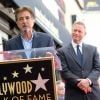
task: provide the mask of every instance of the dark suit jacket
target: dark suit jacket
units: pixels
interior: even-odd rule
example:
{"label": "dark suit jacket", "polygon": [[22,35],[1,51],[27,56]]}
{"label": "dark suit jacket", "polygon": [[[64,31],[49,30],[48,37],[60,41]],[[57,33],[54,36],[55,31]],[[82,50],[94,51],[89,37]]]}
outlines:
{"label": "dark suit jacket", "polygon": [[[81,66],[78,61],[74,50],[71,43],[67,47],[63,47],[58,50],[58,56],[60,57],[62,65],[62,69],[63,69],[61,73],[62,74],[62,78],[65,80],[66,86],[66,93],[65,97],[66,99],[64,100],[100,100],[100,88],[98,87],[97,80],[100,75],[100,67],[99,54],[97,53],[97,49],[94,47],[90,45],[83,44],[82,49],[83,53],[82,51],[83,57],[83,63]],[[76,85],[78,81],[76,80],[81,78],[89,78],[92,82],[92,86],[91,84],[92,90],[94,92],[86,94],[82,91],[76,86]]]}
{"label": "dark suit jacket", "polygon": [[[53,40],[48,34],[39,32],[34,32],[32,42],[32,48],[36,48],[47,47],[54,47],[54,41]],[[4,49],[5,51],[14,50],[23,50],[24,48],[21,37],[20,33],[19,35],[15,36],[15,37],[10,39],[10,40],[5,43]],[[24,59],[26,56],[24,52],[23,57]],[[39,51],[37,54],[40,55]],[[36,54],[35,55],[36,57]]]}
{"label": "dark suit jacket", "polygon": [[[53,46],[54,46],[54,42],[53,42],[52,38],[45,33],[38,32],[34,32],[32,43],[32,48],[48,47]],[[7,42],[5,45],[4,50],[17,50],[24,49],[24,47],[22,43],[21,35],[18,35],[8,41]]]}

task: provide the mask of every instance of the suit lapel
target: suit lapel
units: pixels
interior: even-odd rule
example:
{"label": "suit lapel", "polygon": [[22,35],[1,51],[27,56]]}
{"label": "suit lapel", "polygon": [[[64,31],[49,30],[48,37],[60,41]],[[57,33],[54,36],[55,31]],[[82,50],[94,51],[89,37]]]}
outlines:
{"label": "suit lapel", "polygon": [[83,67],[84,65],[87,60],[88,52],[87,53],[87,48],[85,44],[84,43],[82,48],[83,60]]}
{"label": "suit lapel", "polygon": [[[16,47],[18,50],[22,50],[23,49],[24,50],[24,47],[22,42],[21,35],[19,35],[17,39],[16,37]],[[28,57],[26,56],[25,51],[24,51],[20,53],[22,54],[20,55],[22,55],[24,59]],[[19,46],[19,44],[20,44],[20,45]]]}
{"label": "suit lapel", "polygon": [[[35,48],[33,49],[40,47],[39,44],[39,40],[38,35],[35,31],[33,36],[32,43],[32,48]],[[37,57],[37,51],[35,50],[36,51],[32,51],[31,54],[31,58],[33,58]]]}
{"label": "suit lapel", "polygon": [[[23,43],[22,42],[21,35],[19,35],[16,39],[16,48],[19,49],[24,49]],[[19,46],[19,44],[20,44],[20,45]]]}
{"label": "suit lapel", "polygon": [[32,43],[32,48],[38,48],[38,41],[39,43],[38,36],[38,35],[35,31],[33,36]]}

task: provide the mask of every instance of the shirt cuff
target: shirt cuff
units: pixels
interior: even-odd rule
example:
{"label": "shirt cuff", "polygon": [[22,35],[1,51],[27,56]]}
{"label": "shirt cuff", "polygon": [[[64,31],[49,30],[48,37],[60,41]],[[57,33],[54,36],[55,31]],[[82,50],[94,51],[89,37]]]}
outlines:
{"label": "shirt cuff", "polygon": [[90,85],[92,84],[92,82],[88,77],[87,80],[88,80]]}

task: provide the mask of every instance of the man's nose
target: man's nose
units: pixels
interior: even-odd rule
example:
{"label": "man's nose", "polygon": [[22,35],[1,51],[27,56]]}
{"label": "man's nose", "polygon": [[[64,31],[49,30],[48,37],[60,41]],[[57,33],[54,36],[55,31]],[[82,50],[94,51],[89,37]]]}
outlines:
{"label": "man's nose", "polygon": [[75,34],[79,34],[79,31],[75,31]]}

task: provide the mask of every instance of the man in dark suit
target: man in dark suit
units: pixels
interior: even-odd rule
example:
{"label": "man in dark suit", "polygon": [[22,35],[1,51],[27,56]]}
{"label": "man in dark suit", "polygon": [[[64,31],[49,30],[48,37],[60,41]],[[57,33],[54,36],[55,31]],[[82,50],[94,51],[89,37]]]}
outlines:
{"label": "man in dark suit", "polygon": [[95,46],[85,44],[82,42],[83,38],[86,34],[86,28],[84,23],[79,21],[73,25],[72,32],[72,42],[67,46],[63,47],[58,50],[58,56],[60,57],[62,66],[62,70],[61,73],[62,77],[65,81],[65,100],[100,100],[100,89],[97,82],[98,78],[100,75],[100,62],[99,55],[97,51],[96,47],[93,47]]}
{"label": "man in dark suit", "polygon": [[[19,34],[5,43],[4,51],[5,49],[5,51],[12,50],[19,50],[36,48],[47,47],[52,47],[50,46],[54,47],[54,42],[53,40],[48,34],[40,32],[35,32],[33,29],[33,28],[35,21],[35,15],[31,8],[27,7],[22,7],[18,8],[15,12],[15,15],[16,23],[18,27],[20,30],[20,34]],[[30,54],[28,53],[26,54],[27,58],[30,58]]]}

